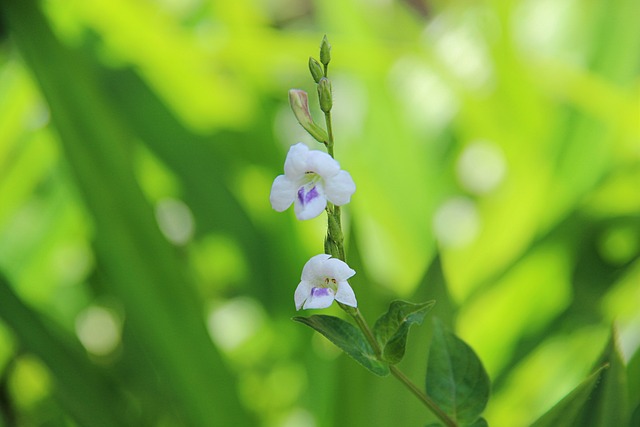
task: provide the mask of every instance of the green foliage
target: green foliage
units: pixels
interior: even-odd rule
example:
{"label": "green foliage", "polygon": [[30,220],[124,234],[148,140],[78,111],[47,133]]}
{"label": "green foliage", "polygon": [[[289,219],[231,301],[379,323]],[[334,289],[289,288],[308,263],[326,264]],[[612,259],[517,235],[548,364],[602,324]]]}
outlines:
{"label": "green foliage", "polygon": [[580,417],[580,413],[584,410],[588,402],[589,397],[600,380],[602,374],[606,367],[601,367],[586,379],[575,389],[533,424],[532,427],[556,426],[560,424],[575,425],[576,420]]}
{"label": "green foliage", "polygon": [[474,423],[469,426],[472,427],[488,427],[488,425],[487,421],[483,418],[478,418]]}
{"label": "green foliage", "polygon": [[640,381],[636,380],[640,377],[640,349],[638,349],[629,361],[627,365],[627,378],[628,392],[630,408],[635,408],[634,412],[636,419],[640,420],[640,418],[636,418],[640,415]]}
{"label": "green foliage", "polygon": [[430,301],[417,304],[404,301],[393,301],[390,305],[388,311],[379,318],[374,325],[373,332],[382,350],[382,358],[390,364],[396,364],[400,362],[404,356],[409,330],[412,325],[418,325],[422,324],[424,317],[433,306],[436,301]]}
{"label": "green foliage", "polygon": [[618,350],[614,331],[606,348],[597,364],[598,368],[584,381],[550,410],[534,423],[531,427],[548,427],[560,425],[579,427],[603,427],[615,425],[631,427],[635,424],[630,423],[631,415],[628,409],[628,399],[626,381],[626,370]]}
{"label": "green foliage", "polygon": [[[163,380],[180,416],[194,425],[229,425],[233,420],[250,419],[234,395],[230,373],[223,368],[219,354],[210,341],[199,313],[193,309],[197,301],[192,286],[185,288],[189,281],[187,272],[153,220],[153,213],[135,179],[133,167],[125,141],[131,138],[122,122],[112,110],[99,86],[93,81],[90,66],[85,59],[58,43],[34,2],[13,2],[6,9],[23,54],[39,78],[45,95],[53,109],[53,117],[71,168],[94,221],[97,253],[105,273],[113,286],[111,290],[119,299],[127,312],[128,325]],[[59,86],[57,82],[66,80],[67,70],[62,64],[74,68],[77,77],[72,85]],[[184,352],[187,347],[199,348],[199,352]],[[60,64],[56,67],[48,67],[49,63]],[[95,120],[102,126],[92,126]]]}
{"label": "green foliage", "polygon": [[439,320],[434,319],[434,332],[428,359],[426,382],[426,392],[451,418],[462,426],[470,426],[483,425],[478,419],[485,408],[489,399],[490,389],[489,377],[477,356],[469,346],[453,334],[447,331]]}
{"label": "green foliage", "polygon": [[[433,312],[475,351],[492,378],[492,396],[482,416],[493,426],[526,427],[547,412],[556,426],[569,416],[586,425],[640,424],[640,354],[637,343],[640,266],[640,176],[637,90],[640,54],[637,0],[521,0],[502,2],[371,2],[363,14],[361,0],[295,2],[133,1],[2,0],[0,8],[0,212],[0,326],[0,425],[214,425],[383,427],[434,423],[421,404],[391,379],[374,377],[292,322],[292,294],[305,261],[321,251],[325,219],[300,223],[269,208],[268,191],[290,144],[326,139],[313,81],[305,65],[310,54],[330,65],[336,157],[358,184],[351,204],[343,209],[348,263],[358,272],[352,283],[364,316],[374,320],[395,299],[414,301],[438,300]],[[409,345],[398,367],[411,378],[422,378],[432,327],[415,323]],[[297,110],[312,136],[299,128],[287,105],[287,90],[297,87],[311,94],[312,111]],[[599,354],[615,322],[620,349]],[[318,53],[318,42],[326,31],[334,48]],[[90,342],[109,336],[114,340],[100,353]],[[96,307],[108,318],[90,318]]]}
{"label": "green foliage", "polygon": [[626,368],[619,351],[617,336],[617,331],[613,329],[608,343],[600,359],[596,362],[596,366],[607,366],[607,370],[603,372],[602,377],[595,390],[580,423],[586,427],[604,427],[610,425],[629,425],[629,403]]}
{"label": "green foliage", "polygon": [[103,369],[96,368],[87,357],[79,343],[63,331],[50,326],[51,323],[22,303],[12,290],[7,280],[0,273],[0,318],[5,322],[20,336],[24,349],[33,353],[48,367],[56,379],[57,385],[55,392],[60,402],[72,417],[81,425],[112,426],[116,425],[125,427],[138,425],[135,419],[135,410]]}
{"label": "green foliage", "polygon": [[389,374],[389,370],[388,365],[383,362],[379,361],[373,349],[366,339],[361,331],[349,323],[337,317],[324,315],[315,315],[307,317],[295,317],[292,319],[310,327],[320,333],[360,364],[367,369],[379,376],[384,376]]}

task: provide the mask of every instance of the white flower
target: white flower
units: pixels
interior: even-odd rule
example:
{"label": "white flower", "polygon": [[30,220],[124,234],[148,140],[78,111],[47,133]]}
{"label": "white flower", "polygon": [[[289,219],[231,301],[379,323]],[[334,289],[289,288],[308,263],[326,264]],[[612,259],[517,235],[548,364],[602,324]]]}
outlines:
{"label": "white flower", "polygon": [[270,199],[273,209],[279,212],[285,211],[293,202],[296,217],[301,220],[314,218],[321,214],[325,208],[328,201],[338,206],[348,203],[355,190],[355,184],[349,173],[340,169],[338,162],[326,153],[316,150],[311,150],[301,142],[290,148],[284,164],[284,175],[280,175],[275,179],[271,190]]}
{"label": "white flower", "polygon": [[357,303],[355,295],[347,280],[357,273],[346,264],[346,263],[327,254],[321,254],[313,257],[307,262],[303,268],[301,280],[295,291],[294,298],[297,311],[303,308],[310,309],[326,308],[330,306],[334,300],[349,306],[357,307]]}

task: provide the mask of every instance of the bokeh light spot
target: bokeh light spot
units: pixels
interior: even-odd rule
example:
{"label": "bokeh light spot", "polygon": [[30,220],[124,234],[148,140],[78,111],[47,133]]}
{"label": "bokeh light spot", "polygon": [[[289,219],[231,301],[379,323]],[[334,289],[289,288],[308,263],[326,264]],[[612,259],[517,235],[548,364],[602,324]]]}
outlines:
{"label": "bokeh light spot", "polygon": [[113,310],[101,306],[91,305],[77,316],[75,325],[76,333],[80,341],[87,351],[97,356],[105,356],[113,352],[118,346],[121,341],[121,321],[119,317]]}
{"label": "bokeh light spot", "polygon": [[93,254],[88,246],[81,242],[76,243],[74,242],[62,246],[55,251],[52,262],[54,270],[56,271],[61,283],[65,285],[72,285],[80,283],[89,273],[93,265]]}
{"label": "bokeh light spot", "polygon": [[51,382],[50,373],[40,360],[30,355],[26,355],[17,359],[13,367],[9,380],[8,386],[15,405],[20,408],[25,409],[31,408],[48,395],[51,389]]}
{"label": "bokeh light spot", "polygon": [[162,232],[169,241],[177,245],[183,245],[187,243],[192,239],[194,231],[194,219],[190,209],[186,204],[179,200],[171,198],[167,198],[159,201],[156,207],[156,218],[159,226]]}
{"label": "bokeh light spot", "polygon": [[225,350],[230,351],[238,347],[252,337],[261,328],[265,321],[263,310],[261,306],[254,300],[246,297],[240,297],[225,302],[212,308],[208,316],[207,324],[210,335],[213,341]]}
{"label": "bokeh light spot", "polygon": [[637,233],[637,228],[630,226],[620,226],[618,227],[613,227],[604,232],[600,238],[598,244],[598,248],[601,256],[610,263],[616,265],[621,265],[629,261],[638,253],[640,245],[640,239]]}
{"label": "bokeh light spot", "polygon": [[487,141],[477,141],[472,143],[464,149],[457,161],[456,168],[457,176],[461,186],[471,193],[479,195],[487,193],[495,189],[502,181],[506,172],[506,163],[503,155],[500,149],[497,145]]}
{"label": "bokeh light spot", "polygon": [[480,228],[480,218],[476,206],[470,199],[461,197],[454,197],[444,202],[437,210],[434,217],[433,224],[435,234],[442,245],[446,247],[462,247],[471,243],[478,235]]}
{"label": "bokeh light spot", "polygon": [[294,408],[278,425],[278,427],[314,427],[317,425],[315,420],[312,414],[305,410],[300,408]]}

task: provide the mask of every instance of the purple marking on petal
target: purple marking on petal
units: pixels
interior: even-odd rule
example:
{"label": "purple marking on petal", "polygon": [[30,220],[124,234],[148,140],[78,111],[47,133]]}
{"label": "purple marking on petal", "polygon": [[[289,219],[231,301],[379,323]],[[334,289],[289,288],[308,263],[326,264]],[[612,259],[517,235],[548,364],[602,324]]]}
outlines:
{"label": "purple marking on petal", "polygon": [[311,190],[305,193],[305,187],[303,186],[298,190],[297,195],[299,202],[303,205],[307,204],[314,199],[319,196],[318,190],[317,190],[316,186],[312,187]]}
{"label": "purple marking on petal", "polygon": [[315,186],[306,194],[305,199],[305,203],[308,203],[319,195],[316,187]]}
{"label": "purple marking on petal", "polygon": [[329,289],[320,287],[313,287],[311,291],[311,296],[318,297],[326,296],[330,295],[330,293]]}

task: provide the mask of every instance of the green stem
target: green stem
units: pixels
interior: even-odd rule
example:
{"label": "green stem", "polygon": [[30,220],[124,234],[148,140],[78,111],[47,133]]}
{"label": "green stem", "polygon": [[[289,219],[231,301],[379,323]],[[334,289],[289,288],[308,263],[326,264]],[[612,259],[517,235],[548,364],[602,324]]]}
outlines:
{"label": "green stem", "polygon": [[394,365],[390,365],[390,372],[400,381],[427,407],[448,427],[457,427],[457,423],[453,420],[430,398],[424,393],[414,384]]}
{"label": "green stem", "polygon": [[[333,147],[334,143],[334,140],[332,128],[331,113],[326,111],[325,116],[325,120],[327,131],[328,137],[328,141],[324,142],[327,148],[328,154],[332,157],[334,157]],[[324,77],[328,79],[328,64],[323,64]]]}
{"label": "green stem", "polygon": [[[346,258],[344,248],[344,237],[342,232],[341,219],[341,208],[328,202],[327,207],[328,226],[327,237],[325,243],[325,252],[341,260],[346,262]],[[326,143],[327,151],[330,156],[334,158],[334,139],[331,116],[330,112],[326,112],[325,117],[328,139]]]}
{"label": "green stem", "polygon": [[372,347],[378,359],[381,359],[382,355],[382,352],[378,343],[373,334],[366,321],[357,307],[352,315],[356,323],[364,334],[367,340]]}
{"label": "green stem", "polygon": [[[435,402],[424,393],[401,371],[394,365],[390,365],[389,367],[392,374],[404,385],[448,427],[457,427],[456,422],[451,419]],[[373,349],[376,356],[380,361],[382,352],[379,345],[366,321],[360,312],[358,308],[346,310],[353,317],[355,322],[365,335],[365,337]]]}
{"label": "green stem", "polygon": [[[327,236],[325,242],[325,252],[345,262],[346,258],[344,248],[344,238],[341,225],[341,214],[340,207],[332,204],[328,203],[326,208],[328,219],[328,227]],[[457,427],[457,424],[431,399],[414,384],[394,365],[390,365],[390,372],[402,383],[429,409],[448,427]],[[342,309],[352,316],[355,322],[363,333],[371,346],[378,360],[382,360],[382,351],[370,328],[358,308],[348,306],[338,303]],[[332,127],[331,112],[326,112],[325,117],[328,139],[325,144],[329,155],[334,158],[334,137]],[[324,70],[325,78],[327,74],[326,64]]]}
{"label": "green stem", "polygon": [[331,113],[327,112],[326,114],[325,112],[325,120],[327,131],[328,136],[328,140],[326,144],[328,153],[331,157],[334,157],[334,153],[333,149],[334,143],[334,139],[332,127]]}

